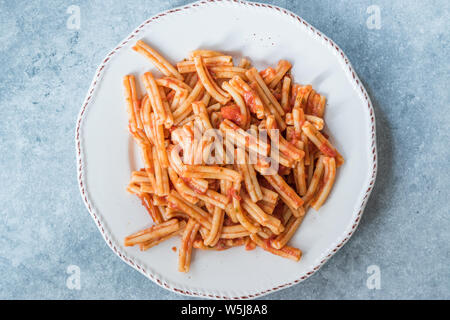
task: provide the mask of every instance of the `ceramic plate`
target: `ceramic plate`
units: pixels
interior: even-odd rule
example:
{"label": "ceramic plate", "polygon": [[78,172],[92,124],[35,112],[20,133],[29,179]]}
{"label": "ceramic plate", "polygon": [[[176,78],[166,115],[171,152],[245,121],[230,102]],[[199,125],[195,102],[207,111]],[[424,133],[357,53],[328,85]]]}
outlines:
{"label": "ceramic plate", "polygon": [[[186,295],[215,298],[255,298],[300,282],[314,273],[348,240],[357,227],[376,177],[376,152],[374,112],[369,98],[346,56],[334,42],[301,18],[285,9],[265,4],[236,1],[202,1],[161,13],[144,22],[125,40],[109,53],[98,69],[79,115],[76,130],[76,142],[79,186],[84,202],[107,243],[121,259],[164,288]],[[325,120],[333,142],[347,162],[339,168],[334,188],[325,204],[318,213],[311,209],[290,244],[303,250],[301,262],[295,262],[272,255],[260,249],[246,251],[241,247],[219,252],[194,251],[190,272],[186,274],[177,272],[178,254],[170,248],[180,245],[180,238],[171,239],[145,252],[140,252],[137,247],[123,247],[124,237],[152,224],[138,198],[125,192],[131,171],[141,167],[139,152],[127,130],[128,120],[123,96],[122,77],[126,74],[142,75],[147,69],[159,74],[149,61],[130,49],[139,38],[145,40],[174,63],[186,57],[189,51],[198,48],[217,50],[232,54],[238,62],[242,54],[250,58],[257,68],[275,66],[279,59],[289,60],[293,66],[292,73],[296,82],[313,85],[314,89],[327,97]]]}

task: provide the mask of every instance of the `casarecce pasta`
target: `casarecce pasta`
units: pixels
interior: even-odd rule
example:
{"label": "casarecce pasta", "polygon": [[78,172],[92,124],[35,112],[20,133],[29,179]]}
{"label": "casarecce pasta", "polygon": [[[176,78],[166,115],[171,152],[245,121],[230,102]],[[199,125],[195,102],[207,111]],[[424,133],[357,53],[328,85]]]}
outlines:
{"label": "casarecce pasta", "polygon": [[[129,122],[128,128],[142,154],[143,168],[132,172],[126,191],[139,196],[154,224],[125,238],[124,246],[138,246],[143,252],[170,238],[181,236],[178,271],[189,272],[194,250],[223,250],[242,245],[247,251],[259,247],[273,254],[296,261],[301,259],[302,251],[287,244],[300,228],[309,208],[317,210],[326,202],[336,179],[336,170],[345,161],[324,132],[326,98],[314,90],[310,84],[302,85],[294,82],[291,63],[281,59],[276,66],[258,71],[246,57],[235,66],[232,56],[215,50],[194,50],[188,54],[188,58],[174,65],[148,44],[139,39],[133,49],[152,62],[162,76],[144,69],[141,75],[125,75],[123,79],[125,101]],[[136,79],[142,79],[142,86],[138,86]]]}

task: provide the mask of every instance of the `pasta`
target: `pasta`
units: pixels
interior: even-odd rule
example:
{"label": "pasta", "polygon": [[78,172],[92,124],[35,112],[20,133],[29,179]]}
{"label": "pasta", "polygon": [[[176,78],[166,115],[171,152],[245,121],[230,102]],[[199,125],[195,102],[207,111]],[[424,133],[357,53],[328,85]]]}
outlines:
{"label": "pasta", "polygon": [[179,272],[189,272],[193,250],[224,250],[243,245],[247,251],[258,247],[275,255],[296,261],[301,260],[302,250],[287,245],[299,229],[309,208],[319,210],[328,198],[336,179],[336,168],[344,164],[344,159],[324,132],[325,123],[324,116],[326,99],[309,85],[295,83],[291,73],[292,64],[285,60],[280,60],[277,65],[258,72],[247,57],[234,66],[233,57],[217,51],[200,49],[191,51],[186,59],[174,65],[148,44],[139,39],[133,49],[147,58],[163,76],[145,70],[141,76],[144,92],[139,93],[135,75],[125,75],[123,79],[125,103],[129,121],[128,129],[141,151],[144,168],[131,172],[131,179],[125,190],[139,197],[154,224],[150,227],[127,236],[124,240],[124,246],[138,246],[143,252],[173,237],[181,236],[178,265]]}

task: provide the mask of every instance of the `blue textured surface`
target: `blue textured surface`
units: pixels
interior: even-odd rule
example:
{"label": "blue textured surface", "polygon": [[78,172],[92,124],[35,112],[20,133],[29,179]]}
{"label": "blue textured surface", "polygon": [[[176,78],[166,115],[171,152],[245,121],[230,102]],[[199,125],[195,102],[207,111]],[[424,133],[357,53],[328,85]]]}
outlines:
{"label": "blue textured surface", "polygon": [[[97,66],[108,52],[144,20],[160,11],[184,4],[184,1],[76,1],[17,1],[0,0],[0,204],[0,298],[113,299],[170,299],[182,297],[161,288],[121,261],[107,246],[85,208],[78,191],[75,160],[74,129],[77,115]],[[379,170],[377,182],[358,230],[347,244],[316,274],[299,285],[267,296],[272,299],[326,299],[450,298],[450,233],[449,204],[450,176],[449,55],[449,1],[321,1],[270,1],[295,12],[335,41],[348,56],[372,98],[377,118],[377,133],[379,152]],[[69,265],[78,265],[81,270],[81,290],[69,290],[66,285],[66,270]],[[367,269],[371,265],[379,265],[381,272],[381,290],[369,290],[366,285]],[[366,25],[368,7],[373,4],[381,8],[381,30],[369,30]],[[67,9],[72,4],[81,8],[81,28],[77,30],[66,29]]]}

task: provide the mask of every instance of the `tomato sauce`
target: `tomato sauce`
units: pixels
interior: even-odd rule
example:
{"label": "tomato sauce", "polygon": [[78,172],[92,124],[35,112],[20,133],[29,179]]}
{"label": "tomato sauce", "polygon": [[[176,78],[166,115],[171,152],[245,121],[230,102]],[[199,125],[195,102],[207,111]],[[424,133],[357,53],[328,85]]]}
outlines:
{"label": "tomato sauce", "polygon": [[220,239],[217,243],[215,247],[214,248],[219,251],[225,250],[228,249],[228,248],[225,242],[224,243],[224,239]]}
{"label": "tomato sauce", "polygon": [[283,217],[284,203],[281,201],[279,201],[275,207],[273,212],[272,213],[272,217],[273,215],[276,219],[277,218],[282,221],[283,225],[284,224],[288,221],[283,221]]}
{"label": "tomato sauce", "polygon": [[326,142],[325,142],[320,145],[319,150],[324,154],[331,157],[335,157],[336,156],[336,152],[331,148],[330,147]]}
{"label": "tomato sauce", "polygon": [[261,77],[266,81],[267,78],[274,77],[276,74],[276,70],[271,67],[269,67],[259,72]]}
{"label": "tomato sauce", "polygon": [[284,175],[288,175],[290,172],[290,168],[284,166],[280,164],[279,167],[278,174],[283,176]]}
{"label": "tomato sauce", "polygon": [[196,187],[197,186],[193,183],[192,182],[191,178],[181,177],[181,178],[194,192],[198,194],[202,194],[202,195],[206,193],[206,191],[204,191]]}
{"label": "tomato sauce", "polygon": [[249,237],[245,245],[245,250],[248,251],[254,250],[256,247],[256,243],[254,243],[251,239],[250,241]]}
{"label": "tomato sauce", "polygon": [[230,188],[229,190],[228,188],[227,195],[229,199],[234,198],[239,201],[241,200],[241,197],[239,196],[234,188]]}
{"label": "tomato sauce", "polygon": [[176,204],[172,202],[168,202],[168,206],[169,208],[174,210],[181,211],[181,210]]}
{"label": "tomato sauce", "polygon": [[240,126],[242,125],[243,119],[242,115],[238,106],[234,104],[230,104],[232,105],[227,105],[223,107],[222,107],[220,111],[223,118],[231,121]]}
{"label": "tomato sauce", "polygon": [[275,98],[275,99],[280,100],[281,100],[281,93],[277,92],[272,92],[272,93]]}
{"label": "tomato sauce", "polygon": [[249,91],[245,91],[244,94],[244,100],[247,106],[248,106],[252,113],[256,113],[256,101],[255,103],[256,97],[254,93],[254,92]]}

